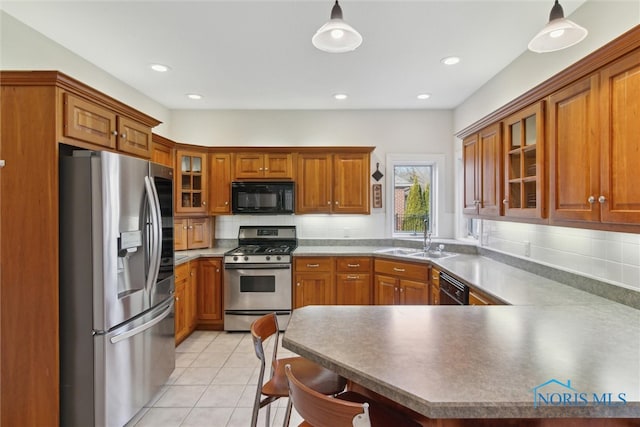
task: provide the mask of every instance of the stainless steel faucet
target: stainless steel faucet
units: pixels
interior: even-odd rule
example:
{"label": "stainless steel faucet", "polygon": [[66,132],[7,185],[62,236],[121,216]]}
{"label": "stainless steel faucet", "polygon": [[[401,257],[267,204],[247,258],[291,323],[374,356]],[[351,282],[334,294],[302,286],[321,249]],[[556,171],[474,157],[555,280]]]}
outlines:
{"label": "stainless steel faucet", "polygon": [[424,227],[423,244],[423,248],[424,252],[429,252],[431,248],[432,243],[431,238],[431,234],[432,234],[428,229],[428,219],[424,219]]}

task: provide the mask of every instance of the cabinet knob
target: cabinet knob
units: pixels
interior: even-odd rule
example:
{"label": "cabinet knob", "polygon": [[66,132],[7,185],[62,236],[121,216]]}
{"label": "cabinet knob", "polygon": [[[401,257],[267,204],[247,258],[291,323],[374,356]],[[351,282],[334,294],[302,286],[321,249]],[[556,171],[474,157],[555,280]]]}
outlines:
{"label": "cabinet knob", "polygon": [[588,199],[588,203],[592,204],[595,203],[595,198],[594,196],[590,196]]}
{"label": "cabinet knob", "polygon": [[403,292],[405,290],[402,288],[400,288],[400,292]]}
{"label": "cabinet knob", "polygon": [[503,199],[503,204],[508,205],[508,203],[509,203],[507,199]]}
{"label": "cabinet knob", "polygon": [[219,271],[220,273],[220,269],[216,269],[217,274]]}
{"label": "cabinet knob", "polygon": [[299,281],[297,284],[296,282],[296,286],[299,287],[300,285]]}
{"label": "cabinet knob", "polygon": [[189,228],[185,225],[183,227],[183,229],[187,230],[185,229]]}
{"label": "cabinet knob", "polygon": [[202,204],[204,206],[206,206],[206,201],[203,201]]}
{"label": "cabinet knob", "polygon": [[265,169],[261,167],[260,166],[259,171],[263,171]]}
{"label": "cabinet knob", "polygon": [[340,203],[337,201],[335,201],[335,205],[338,205]]}
{"label": "cabinet knob", "polygon": [[112,133],[112,135],[116,136],[118,135],[118,131],[117,130],[113,130],[111,133]]}
{"label": "cabinet knob", "polygon": [[268,171],[270,169],[268,168],[264,168],[265,171]]}
{"label": "cabinet knob", "polygon": [[330,205],[331,205],[331,201],[328,201],[327,204]]}
{"label": "cabinet knob", "polygon": [[602,204],[603,204],[607,201],[606,197],[601,195],[598,199],[598,202]]}
{"label": "cabinet knob", "polygon": [[187,228],[192,229],[193,229],[193,226],[190,226]]}
{"label": "cabinet knob", "polygon": [[127,138],[127,134],[126,133],[122,133],[121,136],[122,139],[126,139]]}
{"label": "cabinet knob", "polygon": [[226,207],[228,204],[229,206],[229,202],[227,201],[224,203]]}

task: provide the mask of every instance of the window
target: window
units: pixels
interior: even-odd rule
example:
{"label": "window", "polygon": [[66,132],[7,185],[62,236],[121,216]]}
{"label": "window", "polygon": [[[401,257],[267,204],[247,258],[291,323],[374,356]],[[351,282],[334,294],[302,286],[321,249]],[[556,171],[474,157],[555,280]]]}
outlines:
{"label": "window", "polygon": [[387,212],[390,218],[391,228],[391,236],[396,237],[405,237],[422,236],[426,227],[429,232],[436,234],[437,202],[437,177],[438,165],[437,156],[399,155],[388,155],[388,169],[390,173],[387,181],[388,195],[388,208]]}

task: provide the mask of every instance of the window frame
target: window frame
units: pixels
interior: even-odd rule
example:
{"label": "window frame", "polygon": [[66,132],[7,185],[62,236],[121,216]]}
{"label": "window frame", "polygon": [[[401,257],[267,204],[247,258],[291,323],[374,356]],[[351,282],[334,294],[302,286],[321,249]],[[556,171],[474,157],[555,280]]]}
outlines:
{"label": "window frame", "polygon": [[425,154],[407,153],[405,154],[387,154],[386,159],[386,170],[388,171],[385,182],[386,188],[386,207],[385,212],[387,219],[386,229],[392,238],[405,238],[418,237],[422,238],[422,236],[415,236],[405,233],[399,233],[395,232],[394,227],[395,205],[394,207],[395,169],[396,166],[432,166],[432,179],[430,193],[432,204],[430,211],[431,228],[432,236],[437,238],[438,234],[439,220],[445,202],[441,187],[444,180],[444,175],[445,155],[441,154]]}

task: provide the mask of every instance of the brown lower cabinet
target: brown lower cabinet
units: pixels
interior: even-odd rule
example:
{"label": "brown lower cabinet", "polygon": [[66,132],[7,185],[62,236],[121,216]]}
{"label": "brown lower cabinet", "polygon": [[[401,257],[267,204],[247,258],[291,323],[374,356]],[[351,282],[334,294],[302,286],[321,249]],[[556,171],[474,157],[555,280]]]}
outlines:
{"label": "brown lower cabinet", "polygon": [[198,276],[197,307],[197,324],[199,329],[222,329],[223,325],[223,284],[222,259],[218,258],[203,258],[198,261]]}
{"label": "brown lower cabinet", "polygon": [[175,267],[175,292],[174,296],[175,304],[174,312],[175,330],[175,335],[176,345],[183,341],[191,332],[192,322],[191,318],[193,314],[192,289],[194,286],[191,279],[190,263],[185,263]]}
{"label": "brown lower cabinet", "polygon": [[440,270],[435,267],[431,267],[430,276],[430,305],[439,305],[440,303],[439,292],[440,294],[440,286],[439,282],[440,276]]}
{"label": "brown lower cabinet", "polygon": [[218,258],[204,258],[175,266],[175,306],[174,313],[176,346],[197,329],[222,329],[223,325],[222,306],[222,260]]}
{"label": "brown lower cabinet", "polygon": [[373,291],[371,281],[371,257],[337,257],[335,262],[336,270],[336,304],[341,305],[369,305],[373,303]]}
{"label": "brown lower cabinet", "polygon": [[374,303],[378,305],[425,305],[429,304],[428,279],[429,268],[427,264],[392,261],[384,259],[376,259],[374,262],[375,278],[374,293]]}
{"label": "brown lower cabinet", "polygon": [[298,308],[308,305],[328,305],[335,304],[335,292],[333,266],[333,257],[303,257],[294,259],[293,309]]}

